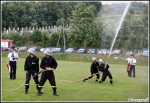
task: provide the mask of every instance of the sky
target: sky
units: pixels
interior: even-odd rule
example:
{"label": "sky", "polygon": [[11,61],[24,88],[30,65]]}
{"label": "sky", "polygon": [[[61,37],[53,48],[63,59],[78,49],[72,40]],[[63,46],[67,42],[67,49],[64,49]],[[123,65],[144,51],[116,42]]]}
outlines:
{"label": "sky", "polygon": [[[101,0],[102,4],[106,4],[119,3],[128,3],[133,1],[102,1]],[[139,2],[150,2],[148,1],[136,1]]]}

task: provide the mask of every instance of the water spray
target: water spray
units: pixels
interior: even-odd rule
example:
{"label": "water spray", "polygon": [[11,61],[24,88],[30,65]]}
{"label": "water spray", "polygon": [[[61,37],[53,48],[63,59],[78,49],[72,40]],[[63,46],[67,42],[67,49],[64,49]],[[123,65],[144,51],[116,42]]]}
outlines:
{"label": "water spray", "polygon": [[126,15],[128,10],[131,3],[132,2],[129,2],[126,7],[121,18],[119,25],[116,32],[115,36],[113,40],[113,42],[111,46],[107,60],[106,64],[107,63],[108,63],[109,58],[111,54],[112,49],[114,45],[116,38],[121,27],[124,19]]}

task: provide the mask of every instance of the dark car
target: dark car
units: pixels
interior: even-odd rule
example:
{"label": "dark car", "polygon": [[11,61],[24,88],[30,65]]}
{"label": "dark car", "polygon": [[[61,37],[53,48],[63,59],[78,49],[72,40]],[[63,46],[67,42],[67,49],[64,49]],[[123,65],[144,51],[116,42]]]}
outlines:
{"label": "dark car", "polygon": [[86,53],[86,49],[79,49],[78,48],[77,53],[81,53],[80,54]]}
{"label": "dark car", "polygon": [[122,50],[114,50],[114,55],[117,55],[122,54]]}
{"label": "dark car", "polygon": [[89,54],[95,54],[96,53],[96,49],[90,49],[86,52]]}

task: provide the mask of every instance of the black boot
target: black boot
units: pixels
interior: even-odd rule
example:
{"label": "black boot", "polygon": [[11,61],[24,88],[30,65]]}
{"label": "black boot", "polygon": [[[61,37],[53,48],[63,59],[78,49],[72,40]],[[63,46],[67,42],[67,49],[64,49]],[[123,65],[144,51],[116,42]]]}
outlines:
{"label": "black boot", "polygon": [[28,89],[25,89],[25,94],[28,94]]}
{"label": "black boot", "polygon": [[41,96],[42,92],[40,91],[38,91],[37,95],[40,96]]}
{"label": "black boot", "polygon": [[40,96],[41,96],[42,92],[41,91],[42,87],[37,87],[38,89],[37,95]]}
{"label": "black boot", "polygon": [[28,94],[29,84],[25,84],[25,94]]}
{"label": "black boot", "polygon": [[96,79],[95,82],[96,83],[99,81]]}
{"label": "black boot", "polygon": [[37,95],[40,96],[42,96],[40,95],[44,93],[41,92],[41,89],[38,89]]}
{"label": "black boot", "polygon": [[12,73],[10,73],[10,79],[12,79]]}
{"label": "black boot", "polygon": [[110,80],[110,84],[113,84],[113,82],[114,81]]}
{"label": "black boot", "polygon": [[55,96],[59,96],[56,91],[56,88],[53,88],[53,95]]}
{"label": "black boot", "polygon": [[102,81],[99,81],[99,83],[102,83]]}

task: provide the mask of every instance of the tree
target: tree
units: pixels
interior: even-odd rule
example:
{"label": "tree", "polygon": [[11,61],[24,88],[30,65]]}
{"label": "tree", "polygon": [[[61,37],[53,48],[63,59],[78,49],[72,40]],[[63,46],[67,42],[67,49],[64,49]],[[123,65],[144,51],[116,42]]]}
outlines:
{"label": "tree", "polygon": [[80,44],[78,45],[82,46],[85,44],[82,45],[82,43],[85,39],[87,34],[88,34],[89,31],[90,33],[91,27],[90,29],[92,22],[93,24],[93,22],[95,15],[93,11],[95,10],[95,7],[91,5],[90,6],[86,6],[86,4],[82,2],[79,2],[75,7],[75,9],[72,14],[72,20],[71,18],[70,23],[72,30],[73,34],[77,36],[74,37],[78,37],[76,41],[79,41]]}
{"label": "tree", "polygon": [[37,30],[33,31],[33,32],[30,36],[30,38],[33,42],[35,45],[39,45],[43,43],[42,42],[44,38],[42,32],[43,31]]}
{"label": "tree", "polygon": [[10,33],[9,31],[9,36],[10,34],[9,39],[10,39],[14,41],[15,42],[15,46],[20,46],[25,45],[27,41],[26,38],[17,33],[18,32],[11,31]]}

